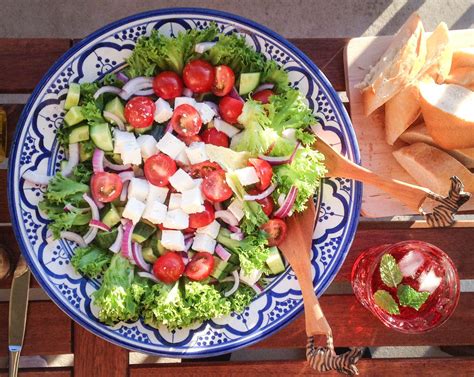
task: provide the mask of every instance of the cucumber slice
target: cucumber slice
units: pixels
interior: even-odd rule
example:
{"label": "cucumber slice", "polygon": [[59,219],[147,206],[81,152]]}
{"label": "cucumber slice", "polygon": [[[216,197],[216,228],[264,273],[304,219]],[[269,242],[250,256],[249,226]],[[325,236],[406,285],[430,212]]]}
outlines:
{"label": "cucumber slice", "polygon": [[106,123],[98,123],[90,125],[90,136],[96,146],[101,149],[105,151],[113,151],[113,143],[112,136],[109,125]]}
{"label": "cucumber slice", "polygon": [[[83,162],[91,159],[93,154],[93,151],[88,148],[87,147],[84,143],[80,143],[79,147],[80,155],[80,161]],[[88,149],[90,150],[87,150]]]}
{"label": "cucumber slice", "polygon": [[229,263],[223,260],[216,256],[214,256],[214,268],[211,274],[211,276],[219,280],[220,280],[224,278],[229,274],[225,271]]}
{"label": "cucumber slice", "polygon": [[121,220],[121,216],[119,212],[115,206],[111,203],[109,203],[102,209],[101,214],[101,221],[106,225],[112,228],[113,227],[118,224]]}
{"label": "cucumber slice", "polygon": [[77,124],[85,120],[85,118],[82,113],[82,109],[81,106],[72,106],[66,114],[64,118],[64,120],[68,126],[72,126]]}
{"label": "cucumber slice", "polygon": [[90,126],[82,124],[84,125],[80,125],[76,126],[70,130],[69,135],[69,142],[70,144],[74,143],[78,143],[80,142],[89,140],[90,135],[89,134],[89,127]]}
{"label": "cucumber slice", "polygon": [[102,231],[98,232],[94,240],[94,242],[99,248],[104,249],[106,250],[110,248],[115,241],[117,237],[118,231],[118,229],[114,229],[108,232]]}
{"label": "cucumber slice", "polygon": [[134,128],[133,131],[137,134],[142,134],[147,133],[147,132],[152,130],[153,126],[152,124],[151,126],[144,128]]}
{"label": "cucumber slice", "polygon": [[270,248],[270,252],[268,257],[266,261],[266,263],[270,269],[273,274],[277,274],[282,273],[285,269],[284,261],[283,260],[277,247],[274,246]]}
{"label": "cucumber slice", "polygon": [[80,93],[80,85],[76,83],[70,83],[69,87],[64,106],[65,109],[68,110],[75,106],[79,105]]}
{"label": "cucumber slice", "polygon": [[249,93],[255,89],[259,84],[260,80],[260,74],[261,73],[258,72],[254,73],[242,73],[240,76],[239,93],[240,95],[244,95]]}
{"label": "cucumber slice", "polygon": [[150,237],[156,231],[156,227],[153,225],[143,221],[141,221],[136,224],[132,234],[132,240],[139,243],[142,243]]}
{"label": "cucumber slice", "polygon": [[142,249],[142,254],[145,261],[152,264],[156,262],[157,258],[157,257],[154,253],[151,247],[146,247]]}
{"label": "cucumber slice", "polygon": [[161,231],[159,230],[152,236],[150,244],[155,255],[160,256],[165,254],[166,253],[166,249],[162,246],[161,241]]}
{"label": "cucumber slice", "polygon": [[[115,98],[108,102],[107,103],[104,108],[104,111],[109,112],[115,115],[124,122],[126,122],[126,120],[124,116],[124,106],[121,101],[118,97],[115,97]],[[104,116],[107,121],[112,124],[115,124],[115,122],[109,118],[105,116]]]}

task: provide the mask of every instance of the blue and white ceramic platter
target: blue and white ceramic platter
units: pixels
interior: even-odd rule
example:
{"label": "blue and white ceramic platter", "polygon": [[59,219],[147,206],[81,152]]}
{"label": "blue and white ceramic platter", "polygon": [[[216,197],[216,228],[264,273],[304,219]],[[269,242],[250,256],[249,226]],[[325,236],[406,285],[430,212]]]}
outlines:
{"label": "blue and white ceramic platter", "polygon": [[[39,83],[24,110],[17,128],[13,147],[10,155],[8,195],[14,230],[22,251],[36,279],[55,303],[74,320],[97,335],[111,342],[133,350],[159,355],[181,357],[206,357],[230,352],[257,342],[274,333],[292,321],[303,309],[302,297],[294,273],[289,269],[270,283],[242,314],[234,314],[179,330],[169,331],[165,328],[154,329],[140,321],[133,323],[120,323],[110,328],[97,320],[97,309],[91,302],[92,293],[98,288],[99,281],[84,279],[74,271],[70,263],[75,244],[66,241],[46,242],[47,219],[37,208],[44,189],[26,182],[21,178],[24,171],[31,170],[50,175],[57,171],[65,153],[58,147],[55,135],[64,115],[63,105],[69,82],[89,82],[94,81],[123,63],[130,54],[138,38],[156,29],[167,35],[175,35],[182,30],[206,27],[213,20],[223,33],[241,32],[255,49],[284,66],[289,73],[291,84],[303,92],[320,123],[317,132],[322,134],[344,154],[359,163],[358,145],[349,118],[337,94],[320,70],[299,50],[279,35],[258,24],[234,15],[205,9],[180,8],[151,11],[126,18],[108,25],[92,34],[77,44],[58,60]],[[354,181],[343,179],[326,179],[315,197],[318,213],[312,244],[312,269],[315,289],[319,295],[323,293],[338,272],[352,242],[357,225],[361,200],[361,186]]]}

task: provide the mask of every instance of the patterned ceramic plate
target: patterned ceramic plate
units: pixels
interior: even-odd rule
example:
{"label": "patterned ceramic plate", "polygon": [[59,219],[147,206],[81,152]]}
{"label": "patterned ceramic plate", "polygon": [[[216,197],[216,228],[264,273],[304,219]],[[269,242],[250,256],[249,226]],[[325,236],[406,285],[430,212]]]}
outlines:
{"label": "patterned ceramic plate", "polygon": [[[57,61],[40,82],[26,106],[18,125],[9,165],[9,204],[15,232],[23,253],[37,280],[54,302],[74,320],[97,335],[119,345],[135,350],[159,355],[189,357],[210,356],[233,351],[259,341],[285,326],[301,312],[303,306],[301,293],[294,275],[290,269],[272,281],[266,289],[244,312],[170,332],[166,328],[154,329],[140,321],[133,323],[120,323],[111,328],[97,321],[97,308],[92,305],[90,296],[98,287],[98,281],[85,279],[75,273],[70,263],[74,245],[66,241],[46,242],[47,220],[39,211],[37,205],[42,195],[42,189],[26,182],[21,178],[24,171],[31,170],[51,175],[57,171],[64,156],[56,140],[55,134],[64,117],[63,104],[69,82],[94,81],[122,63],[131,52],[137,39],[155,29],[167,35],[175,35],[182,30],[205,27],[214,20],[224,34],[234,31],[244,34],[250,44],[270,58],[281,64],[288,70],[291,83],[306,96],[322,126],[319,130],[353,160],[359,162],[359,151],[349,118],[335,91],[319,69],[300,51],[282,37],[262,26],[240,17],[220,12],[201,9],[167,9],[139,14],[113,23],[95,32],[76,45]],[[316,198],[319,215],[313,237],[313,261],[314,286],[318,294],[322,294],[337,273],[348,251],[357,227],[361,197],[361,186],[353,181],[342,179],[325,180]]]}

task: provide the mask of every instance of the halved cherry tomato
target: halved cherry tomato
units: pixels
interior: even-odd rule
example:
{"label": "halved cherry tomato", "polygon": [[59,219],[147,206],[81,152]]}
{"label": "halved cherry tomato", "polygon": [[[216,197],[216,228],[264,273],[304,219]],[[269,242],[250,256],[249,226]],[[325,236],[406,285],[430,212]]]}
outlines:
{"label": "halved cherry tomato", "polygon": [[269,99],[274,93],[273,91],[269,89],[264,89],[266,90],[262,90],[252,95],[252,97],[254,100],[262,102],[264,104],[265,104],[269,103]]}
{"label": "halved cherry tomato", "polygon": [[[261,205],[264,212],[267,216],[270,216],[273,211],[274,207],[274,203],[273,199],[271,195],[270,195],[262,199],[255,201]],[[260,191],[256,189],[252,189],[248,191],[250,195],[257,195],[261,192]]]}
{"label": "halved cherry tomato", "polygon": [[184,86],[183,81],[179,75],[172,71],[165,71],[158,74],[153,80],[153,89],[156,95],[166,100],[173,99],[177,97],[181,96]]}
{"label": "halved cherry tomato", "polygon": [[220,165],[214,162],[209,161],[205,161],[203,162],[191,165],[185,169],[193,178],[204,178],[210,173],[218,170],[222,172],[222,169]]}
{"label": "halved cherry tomato", "polygon": [[125,118],[130,125],[135,128],[146,128],[152,125],[153,123],[155,109],[156,107],[154,102],[148,97],[139,96],[133,98],[129,100],[125,106],[124,113]]}
{"label": "halved cherry tomato", "polygon": [[232,190],[226,182],[225,173],[223,170],[216,170],[216,171],[209,173],[204,179],[202,183],[202,190],[205,197],[210,200],[214,202],[222,202],[230,198],[233,194]]}
{"label": "halved cherry tomato", "polygon": [[183,79],[186,87],[196,93],[201,93],[210,92],[212,88],[214,83],[215,73],[214,68],[211,64],[206,61],[198,59],[190,62],[184,67],[183,72]]}
{"label": "halved cherry tomato", "polygon": [[188,104],[182,104],[175,109],[172,117],[170,121],[173,128],[179,135],[187,137],[197,135],[200,131],[202,124],[202,120],[199,113],[195,108]]}
{"label": "halved cherry tomato", "polygon": [[176,164],[174,160],[168,156],[162,153],[159,153],[151,157],[146,160],[144,166],[144,173],[147,180],[154,185],[162,187],[167,185],[171,176],[176,172],[177,168]]}
{"label": "halved cherry tomato", "polygon": [[204,205],[205,209],[203,212],[191,214],[189,216],[189,227],[195,229],[203,227],[208,225],[214,221],[215,217],[215,213],[214,208],[209,202],[205,202]]}
{"label": "halved cherry tomato", "polygon": [[194,142],[201,142],[203,141],[201,137],[198,135],[192,135],[190,136],[180,136],[179,138],[188,146]]}
{"label": "halved cherry tomato", "polygon": [[268,243],[269,246],[278,246],[283,242],[286,237],[287,233],[287,228],[286,224],[283,220],[279,219],[271,219],[266,223],[261,226],[262,230],[267,233]]}
{"label": "halved cherry tomato", "polygon": [[257,188],[262,191],[270,186],[273,174],[272,168],[270,164],[266,161],[261,159],[251,158],[250,157],[248,165],[254,167],[258,176],[260,180],[256,185]]}
{"label": "halved cherry tomato", "polygon": [[215,67],[215,77],[214,84],[212,88],[212,92],[217,96],[223,97],[227,95],[232,89],[234,85],[235,81],[235,75],[232,69],[224,64],[219,66]]}
{"label": "halved cherry tomato", "polygon": [[208,144],[211,144],[228,148],[229,146],[229,140],[228,136],[224,133],[220,131],[219,131],[215,128],[210,128],[206,130],[201,134],[202,141],[203,141]]}
{"label": "halved cherry tomato", "polygon": [[195,281],[199,281],[203,280],[209,276],[212,272],[214,268],[214,258],[210,253],[206,252],[199,252],[193,256],[193,257],[186,267],[184,274],[191,280]]}
{"label": "halved cherry tomato", "polygon": [[184,263],[181,257],[178,253],[174,252],[168,252],[157,259],[153,266],[153,274],[161,281],[166,284],[170,284],[178,280],[182,275],[185,269]]}
{"label": "halved cherry tomato", "polygon": [[103,202],[112,202],[120,196],[123,186],[122,180],[117,174],[113,173],[104,172],[94,173],[91,179],[91,190],[92,196],[96,201]]}
{"label": "halved cherry tomato", "polygon": [[237,120],[241,113],[244,105],[242,102],[229,96],[226,96],[221,99],[219,103],[219,112],[223,120],[229,123],[233,124],[237,123]]}

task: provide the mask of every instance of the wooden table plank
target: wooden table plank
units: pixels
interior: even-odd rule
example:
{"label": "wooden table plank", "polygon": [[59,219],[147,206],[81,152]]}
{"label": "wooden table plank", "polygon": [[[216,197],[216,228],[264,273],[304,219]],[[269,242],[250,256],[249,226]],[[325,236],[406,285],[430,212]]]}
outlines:
{"label": "wooden table plank", "polygon": [[128,365],[129,359],[127,350],[109,343],[86,330],[78,324],[74,323],[74,330],[73,334],[74,342],[74,375],[77,377],[84,377],[93,375],[95,377],[122,377],[127,376]]}
{"label": "wooden table plank", "polygon": [[[21,355],[53,355],[71,353],[71,321],[53,302],[30,302],[28,312],[28,316],[23,350]],[[8,329],[8,303],[0,303],[0,334],[0,358],[8,355],[8,337],[6,329]]]}
{"label": "wooden table plank", "polygon": [[[48,368],[38,369],[20,369],[19,373],[19,377],[69,377],[73,376],[72,368]],[[8,372],[2,369],[0,372],[0,377],[8,377]]]}
{"label": "wooden table plank", "polygon": [[[231,377],[243,376],[247,377],[274,376],[315,376],[340,377],[341,375],[335,372],[317,373],[307,365],[306,361],[300,360],[289,360],[285,361],[261,361],[197,363],[179,364],[168,364],[152,366],[130,366],[130,377],[153,377],[157,376],[164,377],[168,376],[195,377],[199,370],[199,375],[216,377],[220,376]],[[435,359],[364,359],[359,361],[358,368],[361,376],[368,377],[395,377],[416,375],[418,377],[472,377],[474,373],[474,358],[439,358]]]}
{"label": "wooden table plank", "polygon": [[71,43],[69,39],[0,39],[0,93],[26,93],[31,92],[45,73],[60,56],[69,49]]}

